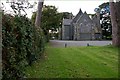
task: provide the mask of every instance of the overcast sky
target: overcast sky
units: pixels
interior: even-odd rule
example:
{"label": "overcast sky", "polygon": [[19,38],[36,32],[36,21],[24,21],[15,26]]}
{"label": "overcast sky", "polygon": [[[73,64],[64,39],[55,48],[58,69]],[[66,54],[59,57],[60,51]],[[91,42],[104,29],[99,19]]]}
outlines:
{"label": "overcast sky", "polygon": [[53,5],[57,7],[59,12],[72,12],[75,16],[77,14],[80,8],[81,8],[83,12],[86,11],[88,13],[94,13],[94,9],[96,8],[101,4],[105,2],[108,2],[110,0],[73,0],[75,1],[71,0],[72,1],[68,0],[62,1],[64,0],[60,1],[45,1],[45,3],[43,4],[49,5]]}
{"label": "overcast sky", "polygon": [[[85,10],[88,14],[92,14],[95,13],[94,10],[96,8],[101,4],[105,2],[108,2],[110,0],[60,0],[62,1],[58,0],[56,1],[54,0],[45,0],[44,3],[44,5],[52,5],[57,7],[59,12],[72,12],[74,16],[75,15],[78,13],[78,12],[80,8],[81,8],[84,13]],[[36,7],[33,9],[27,10],[28,16],[30,18],[32,14],[32,12],[37,8],[37,4]],[[10,10],[9,6],[8,8],[9,5],[5,5],[7,6],[6,9],[6,10]],[[31,0],[31,2],[34,2],[36,0]]]}

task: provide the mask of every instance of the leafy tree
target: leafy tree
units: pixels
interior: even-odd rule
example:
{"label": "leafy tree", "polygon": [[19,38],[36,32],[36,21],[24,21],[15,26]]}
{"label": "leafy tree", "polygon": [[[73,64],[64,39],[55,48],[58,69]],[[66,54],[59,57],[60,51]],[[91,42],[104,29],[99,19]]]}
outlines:
{"label": "leafy tree", "polygon": [[[41,27],[43,30],[43,31],[46,36],[47,40],[51,37],[50,36],[52,37],[53,34],[53,36],[58,38],[58,33],[55,32],[58,32],[58,28],[62,26],[62,22],[63,18],[70,19],[68,18],[72,18],[73,14],[72,16],[72,13],[66,12],[58,12],[56,7],[54,6],[47,5],[49,6],[44,5],[43,7],[41,19]],[[33,12],[32,19],[31,19],[34,25],[36,17],[36,12]],[[51,31],[51,33],[48,32]]]}
{"label": "leafy tree", "polygon": [[[2,48],[2,56],[3,54],[2,61],[2,79],[5,80],[9,79],[12,80],[18,80],[23,78],[27,76],[25,74],[24,72],[25,68],[27,65],[31,65],[35,60],[42,58],[44,51],[44,35],[37,29],[35,27],[31,22],[26,16],[22,16],[21,12],[21,8],[20,5],[23,6],[25,6],[21,4],[21,2],[12,2],[14,7],[19,5],[19,6],[19,7],[12,8],[19,12],[14,16],[13,16],[10,14],[4,14],[4,11],[0,17],[2,16]],[[24,0],[16,0],[19,1],[26,1]],[[15,4],[19,3],[16,6]],[[24,9],[24,7],[22,8]]]}
{"label": "leafy tree", "polygon": [[47,30],[57,31],[57,27],[58,28],[60,23],[59,22],[60,19],[58,14],[57,9],[55,6],[44,6],[43,9],[42,22],[43,29],[49,31]]}
{"label": "leafy tree", "polygon": [[[47,40],[49,40],[49,32],[51,29],[51,32],[55,32],[59,29],[58,28],[61,24],[61,18],[62,20],[61,15],[61,14],[57,12],[57,8],[54,6],[48,6],[44,5],[43,8],[41,19],[41,28],[42,28],[44,33],[46,36]],[[32,16],[32,19],[31,19],[34,24],[36,18],[35,15],[36,17],[36,12],[34,12]]]}
{"label": "leafy tree", "polygon": [[110,17],[110,13],[109,2],[105,3],[104,3],[100,5],[99,4],[100,13],[100,17],[102,30],[103,39],[111,39],[112,31],[111,21]]}
{"label": "leafy tree", "polygon": [[62,13],[62,18],[69,19],[73,17],[73,14],[68,12],[62,12],[61,15]]}
{"label": "leafy tree", "polygon": [[112,38],[113,36],[112,42],[113,46],[119,46],[120,48],[120,1],[118,2],[114,2],[112,1],[114,0],[110,0],[113,2],[111,2],[110,3],[110,11],[111,15],[112,27]]}

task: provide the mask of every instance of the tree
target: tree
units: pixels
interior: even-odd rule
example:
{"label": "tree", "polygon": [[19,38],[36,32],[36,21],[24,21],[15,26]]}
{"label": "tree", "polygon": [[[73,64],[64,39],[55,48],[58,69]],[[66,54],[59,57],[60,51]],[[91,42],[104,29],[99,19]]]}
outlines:
{"label": "tree", "polygon": [[[110,2],[110,11],[112,24],[112,38],[113,36],[112,42],[113,46],[119,46],[120,48],[120,1],[118,2]],[[110,0],[112,1],[114,0]]]}
{"label": "tree", "polygon": [[54,6],[46,6],[46,4],[43,8],[43,12],[41,13],[43,13],[42,18],[42,25],[43,29],[49,31],[49,30],[53,31],[57,31],[58,26],[59,28],[60,22],[60,16],[58,12],[57,13],[57,8]]}
{"label": "tree", "polygon": [[[70,16],[73,16],[72,13],[66,12],[58,12],[56,7],[55,6],[47,5],[43,5],[43,8],[41,18],[41,25],[40,25],[47,39],[47,40],[51,37],[49,36],[54,37],[56,36],[54,36],[55,34],[58,39],[58,31],[59,27],[63,26],[62,25],[62,22],[63,18],[68,18],[66,19],[71,18],[73,18]],[[31,19],[34,25],[36,17],[36,12],[33,12],[32,18]],[[49,32],[50,30],[50,34]]]}
{"label": "tree", "polygon": [[61,15],[62,13],[62,18],[69,19],[71,19],[73,16],[73,14],[68,12],[62,12]]}
{"label": "tree", "polygon": [[[43,8],[41,18],[41,25],[40,25],[48,41],[49,39],[49,32],[50,30],[53,34],[54,31],[54,33],[58,31],[59,26],[61,26],[61,19],[62,21],[61,15],[62,14],[58,13],[57,8],[54,6],[48,6],[44,5]],[[34,24],[36,18],[35,15],[36,17],[36,12],[34,12],[32,16],[32,19],[31,19]]]}
{"label": "tree", "polygon": [[[9,3],[11,8],[12,8],[15,14],[20,16],[23,15],[27,15],[26,10],[27,9],[28,11],[29,8],[33,8],[35,6],[36,2],[32,3],[34,4],[29,4],[31,3],[27,0],[7,0],[6,4],[7,3]],[[24,14],[21,13],[25,12],[24,13]],[[2,4],[4,5],[3,2]]]}
{"label": "tree", "polygon": [[38,5],[38,9],[35,22],[35,27],[38,27],[36,28],[40,27],[41,23],[41,19],[42,11],[43,4],[43,0],[41,1],[39,0]]}
{"label": "tree", "polygon": [[[2,10],[0,5],[0,45],[2,45]],[[0,46],[0,60],[2,60],[2,53],[1,55],[2,51],[2,46]],[[2,79],[2,67],[0,67],[0,79]],[[0,62],[0,66],[2,66],[2,62]]]}
{"label": "tree", "polygon": [[111,39],[112,38],[111,34],[112,36],[112,27],[111,22],[110,15],[109,2],[105,3],[104,3],[100,5],[99,4],[100,13],[100,17],[101,23],[102,33],[103,39]]}

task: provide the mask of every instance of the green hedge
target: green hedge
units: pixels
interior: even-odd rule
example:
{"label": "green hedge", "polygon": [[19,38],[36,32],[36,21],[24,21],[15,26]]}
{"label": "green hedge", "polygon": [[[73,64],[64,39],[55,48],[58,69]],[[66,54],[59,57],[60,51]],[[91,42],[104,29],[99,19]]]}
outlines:
{"label": "green hedge", "polygon": [[44,36],[40,30],[38,29],[36,30],[34,26],[32,24],[30,20],[24,16],[12,16],[8,14],[6,15],[3,14],[2,19],[2,49],[2,53],[3,59],[2,57],[3,67],[3,79],[9,78],[10,79],[14,79],[23,78],[25,76],[24,73],[24,69],[27,65],[31,65],[33,61],[37,60],[38,59],[43,55],[44,51],[44,44],[45,44],[44,40]]}

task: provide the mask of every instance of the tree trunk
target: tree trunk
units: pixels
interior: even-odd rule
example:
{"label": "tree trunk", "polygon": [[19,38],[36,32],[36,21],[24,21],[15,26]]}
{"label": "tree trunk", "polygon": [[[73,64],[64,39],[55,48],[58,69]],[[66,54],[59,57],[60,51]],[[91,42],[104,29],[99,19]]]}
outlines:
{"label": "tree trunk", "polygon": [[110,12],[111,16],[112,28],[112,42],[113,46],[120,46],[120,12],[119,14],[120,10],[120,2],[115,2],[117,3],[113,2],[110,2]]}
{"label": "tree trunk", "polygon": [[116,18],[117,26],[117,40],[118,38],[117,42],[118,40],[117,45],[118,46],[120,47],[120,1],[116,3],[116,8],[117,20]]}
{"label": "tree trunk", "polygon": [[38,10],[36,15],[35,26],[36,28],[40,27],[41,21],[41,17],[42,13],[43,1],[45,0],[39,0],[38,5]]}
{"label": "tree trunk", "polygon": [[[2,79],[2,9],[0,8],[0,44],[1,46],[0,46],[0,80]],[[1,7],[1,6],[0,6]]]}

